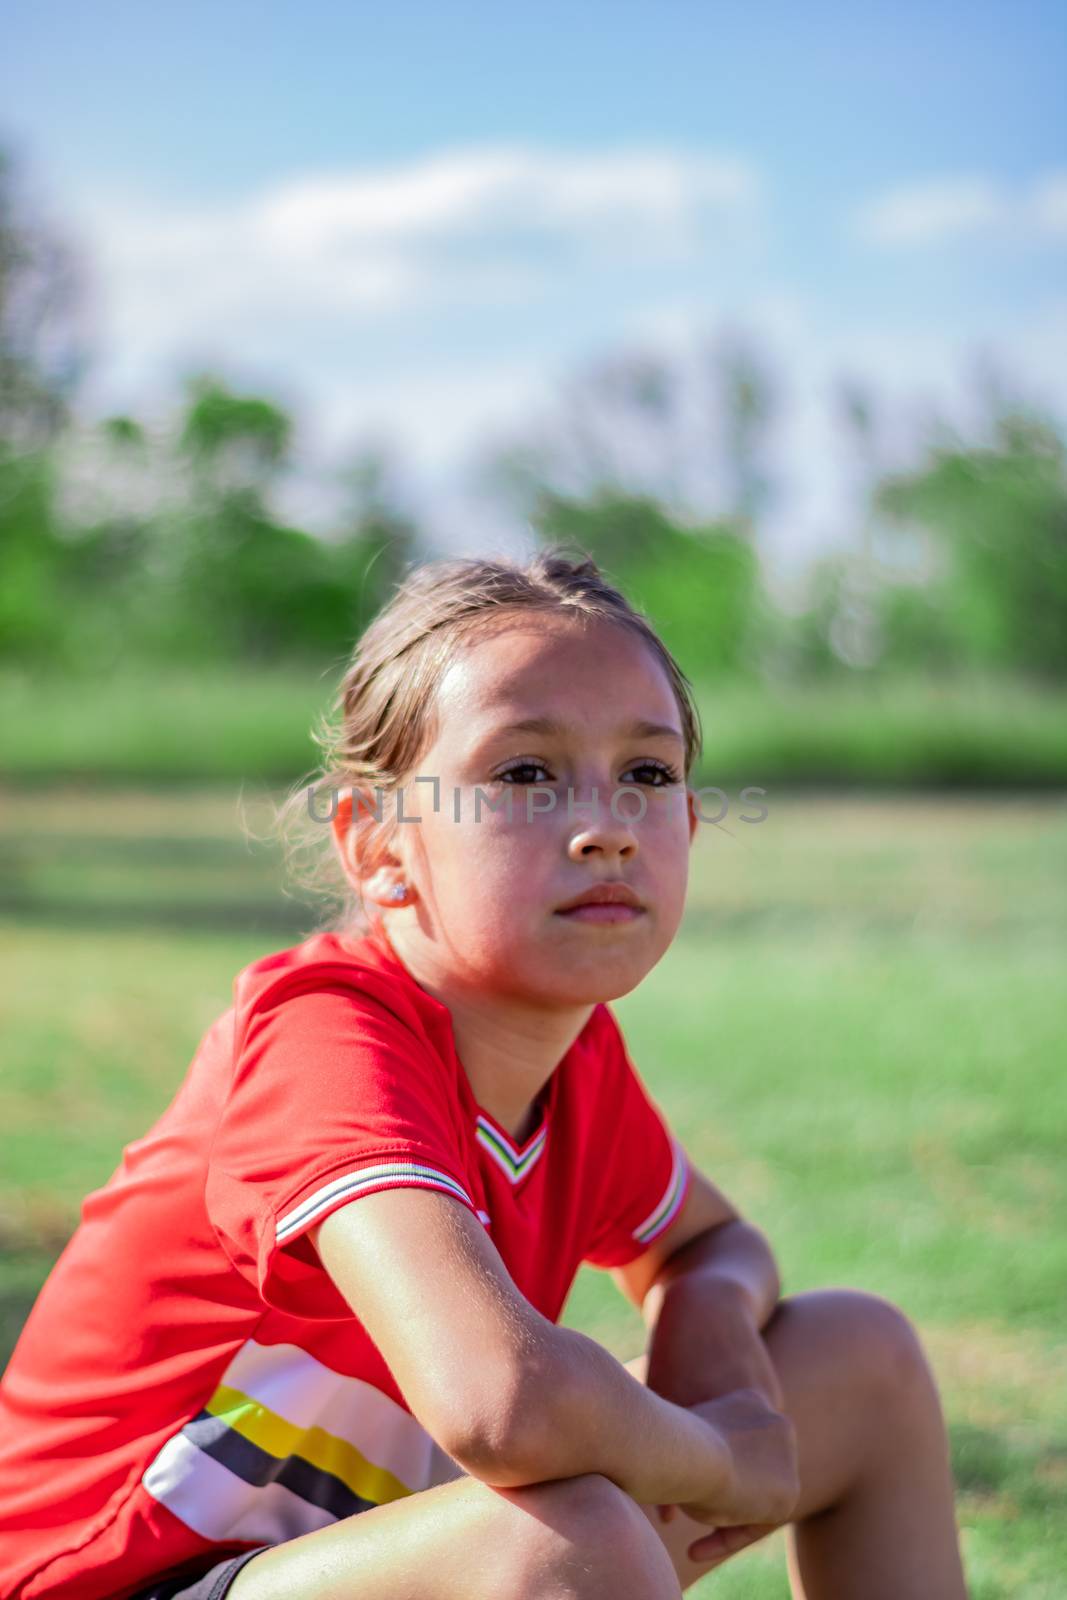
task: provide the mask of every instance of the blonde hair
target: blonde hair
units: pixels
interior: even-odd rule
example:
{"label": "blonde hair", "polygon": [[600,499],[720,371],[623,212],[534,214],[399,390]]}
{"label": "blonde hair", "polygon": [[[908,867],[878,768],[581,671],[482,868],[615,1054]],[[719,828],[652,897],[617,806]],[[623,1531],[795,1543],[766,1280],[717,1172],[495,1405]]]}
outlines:
{"label": "blonde hair", "polygon": [[[687,780],[703,744],[700,722],[691,684],[648,620],[607,579],[585,550],[573,557],[563,545],[542,548],[523,564],[495,558],[460,558],[433,561],[410,567],[394,594],[357,641],[329,713],[322,716],[311,736],[324,753],[319,769],[298,782],[276,814],[276,825],[285,845],[289,881],[315,896],[340,902],[335,916],[319,924],[322,930],[366,932],[368,924],[362,901],[348,880],[324,824],[319,795],[352,790],[381,790],[386,801],[415,773],[419,759],[435,738],[435,691],[443,675],[469,637],[518,610],[609,621],[641,637],[662,663],[677,700],[685,748],[684,771]],[[376,823],[370,858],[387,847],[396,821]]]}

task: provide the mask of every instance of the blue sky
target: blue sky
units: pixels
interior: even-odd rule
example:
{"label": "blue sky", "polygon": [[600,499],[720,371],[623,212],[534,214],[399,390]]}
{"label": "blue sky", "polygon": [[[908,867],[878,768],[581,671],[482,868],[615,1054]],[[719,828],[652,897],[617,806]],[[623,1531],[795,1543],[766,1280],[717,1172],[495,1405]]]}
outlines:
{"label": "blue sky", "polygon": [[966,415],[973,353],[994,354],[1037,397],[1067,414],[1067,163],[1061,95],[1067,52],[1052,4],[824,6],[545,4],[522,13],[484,5],[200,4],[158,10],[134,4],[8,0],[0,81],[0,132],[24,152],[42,200],[74,226],[92,265],[97,358],[86,402],[93,409],[162,407],[188,365],[211,360],[234,379],[272,388],[298,409],[309,462],[338,458],[367,432],[393,437],[444,502],[457,491],[464,461],[500,430],[551,407],[553,386],[590,359],[620,348],[687,349],[694,334],[741,326],[760,338],[782,374],[781,502],[771,534],[776,550],[795,556],[848,522],[848,480],[827,408],[836,376],[865,375],[885,397],[891,448],[907,454],[909,416],[922,405]]}

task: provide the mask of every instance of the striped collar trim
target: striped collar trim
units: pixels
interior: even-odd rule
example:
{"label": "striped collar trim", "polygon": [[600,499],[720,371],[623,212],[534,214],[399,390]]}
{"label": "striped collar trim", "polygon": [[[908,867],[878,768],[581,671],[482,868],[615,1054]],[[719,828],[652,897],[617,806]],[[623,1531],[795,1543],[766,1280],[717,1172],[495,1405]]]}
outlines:
{"label": "striped collar trim", "polygon": [[476,1136],[480,1145],[490,1156],[512,1184],[519,1184],[534,1167],[545,1149],[548,1127],[547,1115],[539,1129],[523,1147],[517,1147],[503,1130],[483,1112],[477,1116]]}

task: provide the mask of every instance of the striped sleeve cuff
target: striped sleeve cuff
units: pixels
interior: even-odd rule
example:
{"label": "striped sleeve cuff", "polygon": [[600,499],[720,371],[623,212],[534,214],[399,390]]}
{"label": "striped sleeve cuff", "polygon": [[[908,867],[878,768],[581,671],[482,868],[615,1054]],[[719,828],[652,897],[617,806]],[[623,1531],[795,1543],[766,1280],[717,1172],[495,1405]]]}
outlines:
{"label": "striped sleeve cuff", "polygon": [[631,1237],[640,1244],[647,1245],[667,1229],[681,1208],[687,1185],[688,1171],[688,1161],[680,1142],[672,1137],[673,1162],[670,1177],[665,1191],[658,1203],[640,1225],[632,1231]]}
{"label": "striped sleeve cuff", "polygon": [[381,1160],[335,1177],[305,1197],[276,1221],[276,1244],[280,1246],[288,1243],[341,1204],[370,1193],[394,1187],[413,1187],[434,1189],[460,1199],[485,1223],[489,1219],[477,1207],[465,1188],[447,1173],[428,1164],[409,1158],[399,1157]]}

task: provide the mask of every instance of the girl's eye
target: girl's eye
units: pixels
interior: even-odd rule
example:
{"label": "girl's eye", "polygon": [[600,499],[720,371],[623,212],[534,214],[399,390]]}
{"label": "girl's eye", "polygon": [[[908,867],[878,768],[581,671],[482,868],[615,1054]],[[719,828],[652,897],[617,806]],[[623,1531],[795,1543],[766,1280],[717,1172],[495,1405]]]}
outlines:
{"label": "girl's eye", "polygon": [[[653,761],[639,763],[629,770],[634,773],[645,773],[646,777],[638,781],[649,783],[652,787],[665,787],[680,781],[678,772],[672,767]],[[522,761],[496,775],[499,781],[506,780],[514,784],[536,784],[545,781],[527,775],[536,771],[547,772],[547,768],[540,761]]]}
{"label": "girl's eye", "polygon": [[516,777],[516,774],[527,773],[535,771],[547,771],[542,762],[533,761],[522,761],[496,775],[498,782],[507,779],[520,784],[530,783],[535,784],[542,781],[534,778],[524,777]]}
{"label": "girl's eye", "polygon": [[[652,787],[665,787],[680,781],[678,772],[672,767],[656,762],[643,762],[629,770],[638,773],[642,772],[656,774],[656,780],[652,780]],[[651,781],[647,779],[640,781]]]}

